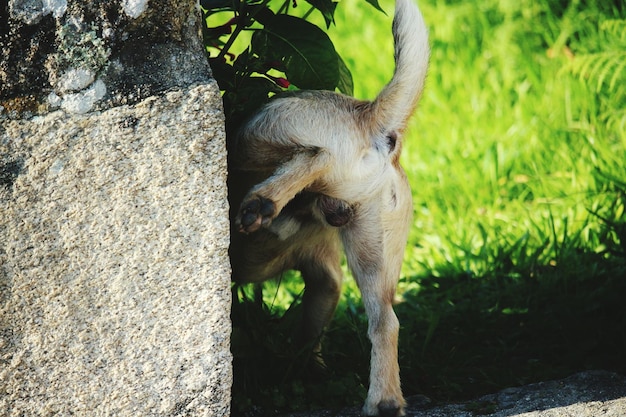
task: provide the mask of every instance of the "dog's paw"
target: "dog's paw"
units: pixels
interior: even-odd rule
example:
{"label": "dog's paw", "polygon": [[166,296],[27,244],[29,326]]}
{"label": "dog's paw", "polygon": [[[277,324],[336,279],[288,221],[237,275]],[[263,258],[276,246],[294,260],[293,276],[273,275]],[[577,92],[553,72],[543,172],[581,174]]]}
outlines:
{"label": "dog's paw", "polygon": [[345,201],[329,197],[321,194],[317,201],[318,206],[325,218],[328,224],[335,227],[340,227],[350,222],[354,216],[354,209]]}
{"label": "dog's paw", "polygon": [[400,417],[405,416],[404,407],[404,401],[401,402],[393,400],[383,400],[376,404],[373,404],[367,401],[362,410],[362,415],[369,417]]}
{"label": "dog's paw", "polygon": [[256,231],[263,226],[268,226],[275,215],[276,211],[276,206],[274,202],[259,196],[253,196],[243,201],[240,207],[236,222],[240,232],[249,233]]}

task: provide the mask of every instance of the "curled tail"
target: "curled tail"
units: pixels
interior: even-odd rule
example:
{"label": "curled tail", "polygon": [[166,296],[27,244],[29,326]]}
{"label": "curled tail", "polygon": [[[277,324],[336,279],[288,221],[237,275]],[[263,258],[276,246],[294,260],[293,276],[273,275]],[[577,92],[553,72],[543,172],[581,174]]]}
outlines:
{"label": "curled tail", "polygon": [[413,0],[396,0],[395,12],[392,28],[394,43],[395,71],[391,80],[380,93],[373,103],[377,121],[387,129],[403,130],[408,120],[415,108],[423,90],[427,72],[430,50],[428,40],[428,30],[420,11]]}

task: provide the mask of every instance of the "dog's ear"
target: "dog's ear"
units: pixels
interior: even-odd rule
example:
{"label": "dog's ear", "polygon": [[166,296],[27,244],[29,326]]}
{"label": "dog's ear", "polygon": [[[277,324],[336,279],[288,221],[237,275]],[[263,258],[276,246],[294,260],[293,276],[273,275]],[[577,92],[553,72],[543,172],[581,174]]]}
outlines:
{"label": "dog's ear", "polygon": [[428,31],[420,10],[411,2],[415,0],[397,0],[392,28],[394,39],[395,70],[392,79],[373,102],[371,115],[380,128],[386,131],[403,131],[418,102],[424,87],[428,65],[430,50],[428,40]]}

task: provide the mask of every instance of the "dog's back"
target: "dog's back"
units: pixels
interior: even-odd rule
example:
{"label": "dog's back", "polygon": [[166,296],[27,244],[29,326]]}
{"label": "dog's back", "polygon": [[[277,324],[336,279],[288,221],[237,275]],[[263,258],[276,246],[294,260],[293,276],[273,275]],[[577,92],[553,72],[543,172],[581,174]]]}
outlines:
{"label": "dog's back", "polygon": [[363,101],[328,91],[301,91],[286,94],[272,100],[258,112],[240,129],[232,147],[229,151],[233,157],[233,163],[239,170],[273,172],[285,159],[300,148],[309,148],[313,153],[317,150],[327,150],[332,159],[329,163],[332,167],[324,172],[324,177],[302,187],[307,189],[350,201],[355,201],[369,189],[384,186],[375,180],[381,177],[388,161],[397,165],[404,131],[408,120],[415,108],[423,90],[429,60],[428,31],[419,10],[411,0],[397,0],[393,27],[396,67],[392,79],[373,102]]}

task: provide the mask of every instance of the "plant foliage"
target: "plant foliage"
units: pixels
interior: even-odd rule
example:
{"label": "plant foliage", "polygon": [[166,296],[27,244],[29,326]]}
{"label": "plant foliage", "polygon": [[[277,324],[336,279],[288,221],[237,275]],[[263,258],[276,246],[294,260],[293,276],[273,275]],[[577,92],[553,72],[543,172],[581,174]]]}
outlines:
{"label": "plant foliage", "polygon": [[[300,16],[297,0],[274,1],[270,0],[201,0],[205,21],[204,40],[210,55],[209,61],[222,92],[228,127],[238,123],[274,94],[293,89],[310,89],[337,90],[345,94],[352,95],[353,85],[351,73],[324,30],[307,20],[313,11],[319,11],[327,26],[334,24],[334,14],[337,3],[331,0],[307,0],[308,10],[304,16]],[[372,3],[375,7],[379,7],[377,3]]]}
{"label": "plant foliage", "polygon": [[598,32],[602,41],[595,49],[574,56],[567,65],[565,69],[578,77],[591,88],[595,89],[596,93],[600,94],[601,106],[600,115],[608,127],[612,127],[623,131],[626,130],[626,19],[617,19],[613,18],[602,21],[598,24]]}
{"label": "plant foliage", "polygon": [[626,79],[626,20],[618,19],[608,19],[600,24],[600,31],[606,38],[603,50],[579,55],[575,57],[570,63],[568,69],[589,84],[594,86],[597,92],[601,92],[606,85],[609,92],[616,92],[618,88]]}

